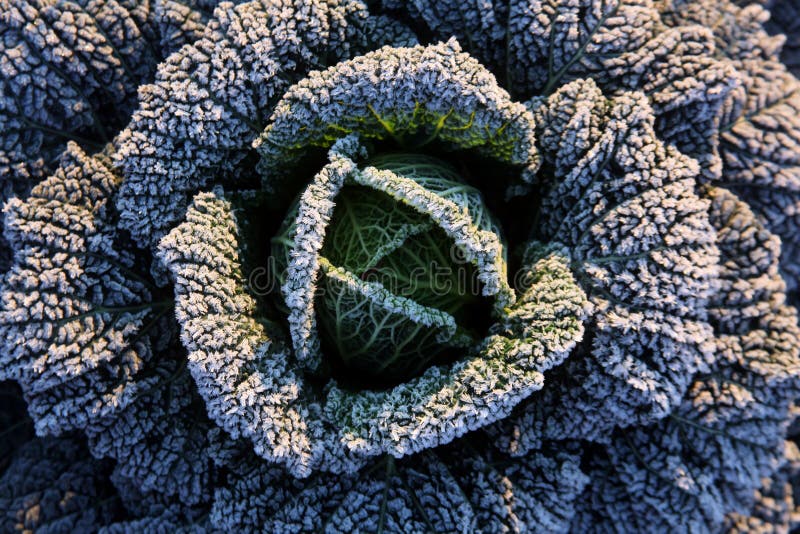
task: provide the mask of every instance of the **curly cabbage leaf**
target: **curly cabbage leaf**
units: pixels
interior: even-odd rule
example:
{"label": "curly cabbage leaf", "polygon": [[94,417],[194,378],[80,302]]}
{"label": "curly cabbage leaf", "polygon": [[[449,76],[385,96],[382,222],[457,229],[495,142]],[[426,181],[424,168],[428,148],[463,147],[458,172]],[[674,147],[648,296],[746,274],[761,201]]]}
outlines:
{"label": "curly cabbage leaf", "polygon": [[151,335],[171,306],[171,301],[155,301],[151,283],[139,273],[147,271],[137,261],[134,251],[119,246],[114,212],[109,203],[121,180],[110,169],[105,156],[88,157],[74,144],[70,144],[56,173],[33,189],[27,200],[13,199],[6,204],[6,236],[15,250],[15,263],[6,275],[0,298],[0,378],[20,381],[38,434],[59,434],[67,430],[83,428],[90,422],[109,415],[124,407],[138,390],[153,382],[154,378],[141,375],[152,359]]}
{"label": "curly cabbage leaf", "polygon": [[695,23],[708,25],[713,29],[717,44],[716,55],[736,69],[740,81],[736,89],[730,93],[719,113],[717,124],[719,132],[719,149],[724,171],[714,179],[714,184],[729,189],[745,201],[765,222],[769,230],[779,235],[783,242],[782,267],[790,292],[797,287],[800,276],[800,242],[798,238],[798,207],[800,203],[800,173],[800,122],[797,117],[800,106],[800,83],[778,59],[784,40],[782,36],[769,36],[762,27],[770,14],[758,5],[739,7],[727,0],[706,1],[702,8],[690,2],[672,0],[664,3],[668,21],[673,24]]}
{"label": "curly cabbage leaf", "polygon": [[784,284],[778,274],[779,240],[760,224],[746,205],[724,189],[710,189],[707,196],[712,200],[710,218],[718,233],[718,244],[722,256],[719,291],[710,299],[709,314],[715,331],[716,361],[695,377],[677,408],[656,425],[626,429],[616,433],[603,454],[597,454],[592,463],[590,491],[585,509],[577,518],[574,528],[602,530],[625,520],[633,528],[718,530],[728,512],[747,514],[753,504],[755,490],[782,465],[784,437],[789,420],[788,414],[800,386],[800,335],[794,310],[785,305]]}
{"label": "curly cabbage leaf", "polygon": [[538,164],[532,118],[522,105],[511,101],[507,92],[499,87],[494,77],[476,60],[463,52],[455,40],[435,45],[406,48],[384,48],[322,71],[316,71],[290,89],[275,109],[271,122],[254,145],[262,157],[259,166],[266,188],[297,166],[313,147],[330,148],[336,140],[356,132],[365,142],[390,140],[402,147],[418,149],[433,141],[443,144],[443,150],[470,149],[500,162],[529,168],[522,178],[536,170]]}
{"label": "curly cabbage leaf", "polygon": [[109,462],[93,460],[79,440],[71,438],[38,438],[25,443],[13,457],[8,467],[0,477],[0,528],[5,532],[88,532],[112,520],[119,511],[119,505],[114,496],[114,487],[108,482]]}
{"label": "curly cabbage leaf", "polygon": [[456,0],[414,0],[409,2],[384,2],[391,11],[409,16],[438,39],[457,38],[467,51],[488,67],[515,98],[549,95],[564,85],[579,78],[593,78],[607,94],[618,90],[642,91],[648,96],[656,116],[655,127],[660,137],[699,161],[708,177],[718,177],[721,163],[716,150],[716,120],[720,106],[737,81],[733,69],[713,57],[714,37],[710,30],[697,26],[665,27],[652,0],[492,0],[481,2],[463,2]]}
{"label": "curly cabbage leaf", "polygon": [[211,523],[222,530],[314,532],[472,532],[510,532],[524,530],[566,532],[576,503],[587,481],[580,469],[580,457],[573,449],[538,451],[524,458],[512,459],[502,456],[486,446],[456,442],[450,447],[443,447],[401,460],[385,459],[377,460],[357,474],[342,476],[319,474],[305,480],[288,479],[280,469],[251,460],[240,463],[228,486],[220,489],[211,513]]}
{"label": "curly cabbage leaf", "polygon": [[[120,226],[128,230],[138,244],[146,248],[153,246],[180,220],[194,193],[216,179],[238,181],[237,170],[281,95],[311,69],[347,58],[382,38],[409,39],[402,31],[386,29],[388,22],[369,19],[365,4],[358,0],[283,0],[250,2],[234,6],[226,3],[215,12],[215,19],[201,38],[171,57],[159,67],[155,83],[140,87],[140,105],[129,126],[118,138],[119,160],[125,179],[116,201],[120,214]],[[373,28],[378,34],[366,34]]]}
{"label": "curly cabbage leaf", "polygon": [[[184,222],[162,240],[160,255],[175,277],[177,315],[182,328],[182,341],[189,350],[189,366],[212,418],[235,438],[251,438],[257,455],[286,465],[295,475],[306,476],[316,469],[338,472],[355,470],[371,457],[388,452],[398,457],[455,439],[462,434],[506,415],[512,406],[541,386],[542,372],[563,360],[582,334],[583,297],[557,254],[530,268],[541,275],[520,299],[509,318],[497,325],[500,331],[485,340],[477,354],[446,367],[432,367],[419,377],[382,392],[350,392],[337,389],[331,380],[323,392],[305,379],[295,355],[286,351],[278,339],[270,339],[266,332],[276,330],[255,315],[255,301],[245,291],[239,258],[237,225],[228,203],[210,194],[198,195]],[[565,322],[547,324],[553,315]],[[540,319],[528,325],[523,318]],[[565,328],[554,334],[554,326]]]}
{"label": "curly cabbage leaf", "polygon": [[642,94],[625,93],[608,101],[592,80],[571,82],[542,104],[536,115],[544,164],[538,178],[543,182],[540,216],[533,233],[540,242],[561,244],[569,252],[571,268],[595,309],[587,324],[585,340],[554,380],[520,409],[518,414],[500,425],[498,439],[517,454],[538,446],[541,439],[602,439],[613,427],[647,423],[669,415],[681,399],[695,372],[705,369],[714,356],[706,310],[710,297],[714,294],[719,256],[713,230],[708,221],[708,202],[695,194],[698,164],[662,142],[654,135],[652,110]]}
{"label": "curly cabbage leaf", "polygon": [[[156,0],[150,1],[122,0],[3,0],[0,6],[0,203],[13,196],[25,197],[36,183],[54,172],[60,155],[69,141],[76,142],[86,151],[99,151],[127,122],[137,102],[137,87],[152,79],[157,63],[174,50],[199,36],[207,18],[198,2],[191,0]],[[0,272],[5,272],[11,262],[9,244],[0,236]]]}
{"label": "curly cabbage leaf", "polygon": [[725,531],[734,534],[756,533],[761,534],[766,534],[777,531],[790,532],[800,526],[800,511],[795,503],[796,490],[792,483],[797,477],[800,472],[800,452],[794,442],[788,441],[784,445],[786,457],[785,463],[773,477],[763,479],[761,488],[756,491],[755,498],[755,504],[748,514],[737,513],[727,514],[725,521]]}
{"label": "curly cabbage leaf", "polygon": [[53,172],[59,154],[69,140],[76,141],[86,150],[101,148],[127,121],[137,102],[137,86],[151,79],[157,63],[174,50],[197,37],[205,25],[205,17],[193,1],[157,0],[151,2],[80,0],[4,0],[0,4],[0,106],[0,190],[4,199],[12,192],[25,194],[34,182]]}
{"label": "curly cabbage leaf", "polygon": [[183,503],[191,506],[210,502],[216,471],[212,466],[208,433],[211,427],[205,413],[205,407],[197,394],[194,384],[183,362],[165,359],[152,372],[157,381],[148,388],[140,389],[128,405],[113,416],[101,420],[86,429],[90,449],[96,457],[115,458],[115,475],[125,478],[140,491],[156,492],[167,497],[175,496]]}

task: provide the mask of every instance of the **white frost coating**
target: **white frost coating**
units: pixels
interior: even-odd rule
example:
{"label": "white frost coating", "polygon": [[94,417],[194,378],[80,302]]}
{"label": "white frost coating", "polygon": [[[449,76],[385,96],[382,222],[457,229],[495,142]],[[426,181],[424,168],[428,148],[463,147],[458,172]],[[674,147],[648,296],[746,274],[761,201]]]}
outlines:
{"label": "white frost coating", "polygon": [[146,247],[154,246],[182,216],[193,195],[212,179],[228,177],[245,156],[276,102],[291,83],[302,78],[308,70],[349,57],[368,44],[365,29],[367,18],[366,6],[359,0],[280,0],[249,2],[237,5],[223,3],[215,12],[216,19],[198,40],[174,54],[161,64],[154,83],[142,86],[139,92],[140,104],[129,126],[118,138],[119,162],[126,178],[116,202],[121,214],[121,226],[130,231],[137,243]]}
{"label": "white frost coating", "polygon": [[112,416],[98,420],[85,430],[91,453],[98,458],[111,458],[115,460],[115,475],[126,478],[139,492],[153,492],[165,499],[176,500],[184,505],[195,506],[209,499],[217,472],[211,466],[211,449],[207,435],[212,425],[195,407],[202,404],[184,362],[176,362],[164,357],[153,371],[158,379],[153,385],[138,392],[128,405]]}
{"label": "white frost coating", "polygon": [[431,367],[420,377],[387,391],[364,391],[353,394],[335,387],[328,394],[326,413],[341,426],[345,442],[352,451],[373,456],[383,450],[399,457],[448,442],[470,431],[507,416],[515,405],[542,387],[545,371],[562,363],[583,335],[583,318],[588,310],[585,296],[575,283],[564,259],[554,252],[542,251],[547,255],[527,267],[530,277],[530,287],[492,329],[492,334],[483,341],[476,355],[467,356],[447,367]]}
{"label": "white frost coating", "polygon": [[728,97],[718,114],[716,127],[719,131],[719,150],[723,164],[723,171],[717,182],[740,196],[766,223],[769,230],[779,235],[783,242],[781,267],[791,292],[800,285],[800,212],[800,83],[778,59],[785,39],[782,35],[768,36],[761,25],[770,17],[762,7],[755,5],[740,7],[727,0],[709,0],[701,5],[683,0],[664,1],[668,19],[671,24],[704,24],[713,29],[716,42],[716,55],[737,72],[740,84]]}
{"label": "white frost coating", "polygon": [[559,382],[553,382],[497,434],[509,449],[521,453],[545,439],[603,439],[613,427],[646,424],[668,415],[681,399],[694,374],[713,360],[712,332],[707,322],[706,307],[715,287],[719,257],[713,229],[708,221],[708,201],[697,196],[695,179],[699,171],[697,163],[665,145],[654,135],[652,109],[642,94],[625,93],[607,101],[592,80],[571,82],[541,104],[536,114],[543,160],[552,165],[552,174],[542,195],[540,218],[534,233],[542,243],[558,242],[569,252],[571,269],[595,309],[588,326],[593,337],[565,365],[566,371]]}
{"label": "white frost coating", "polygon": [[273,467],[250,460],[237,466],[228,486],[218,492],[211,514],[211,523],[223,531],[318,532],[517,532],[521,531],[566,532],[588,478],[580,471],[580,451],[569,445],[559,445],[560,450],[538,451],[523,458],[512,459],[499,454],[488,444],[465,441],[400,460],[378,459],[357,473],[344,475],[319,474],[302,481],[288,479]]}
{"label": "white frost coating", "polygon": [[[173,50],[198,36],[206,21],[194,7],[195,1],[157,0],[151,2],[86,0],[0,0],[0,151],[0,205],[13,196],[26,197],[33,186],[55,171],[60,155],[71,139],[90,152],[98,151],[126,124],[137,103],[137,87],[152,79],[157,64]],[[0,223],[0,273],[5,272],[11,262],[9,245],[3,238]]]}
{"label": "white frost coating", "polygon": [[[435,38],[445,40],[455,36],[468,52],[497,74],[506,89],[517,99],[549,95],[564,85],[579,78],[593,78],[607,94],[622,90],[643,91],[649,98],[656,117],[655,128],[661,138],[676,145],[683,153],[697,158],[708,177],[718,177],[722,166],[717,151],[717,112],[737,80],[731,67],[713,57],[714,39],[710,30],[697,26],[665,27],[652,0],[486,0],[479,2],[464,2],[460,0],[414,0],[401,6],[414,20],[419,21],[432,31]],[[702,10],[708,2],[690,2]]]}
{"label": "white frost coating", "polygon": [[777,274],[779,242],[754,216],[747,206],[724,189],[709,189],[708,196],[712,201],[710,220],[718,232],[718,244],[723,258],[719,291],[710,299],[709,316],[715,330],[716,358],[707,372],[697,374],[675,411],[655,425],[630,429],[614,436],[607,447],[607,460],[600,455],[589,463],[592,468],[587,505],[574,524],[576,530],[595,529],[601,531],[625,519],[633,529],[719,531],[727,513],[749,514],[762,479],[773,476],[783,463],[784,440],[790,410],[800,391],[800,333],[795,310],[785,305],[785,286]]}
{"label": "white frost coating", "polygon": [[329,154],[330,161],[315,177],[311,184],[305,189],[300,200],[294,226],[293,244],[285,280],[281,287],[281,292],[290,311],[288,319],[296,359],[306,368],[315,369],[320,365],[321,357],[314,307],[317,280],[319,276],[320,254],[326,231],[335,206],[335,198],[344,184],[345,178],[357,170],[355,163],[338,152],[339,145],[334,145]]}
{"label": "white frost coating", "polygon": [[312,418],[314,413],[302,398],[304,384],[291,367],[292,360],[282,347],[267,337],[262,326],[253,317],[256,302],[244,292],[241,269],[238,258],[236,225],[228,203],[209,193],[198,194],[187,213],[185,221],[162,239],[159,251],[162,260],[174,275],[175,283],[176,315],[182,329],[181,340],[189,352],[189,367],[210,417],[235,439],[240,437],[252,439],[257,454],[271,461],[284,463],[295,476],[307,476],[319,465],[321,442],[325,437],[321,421]]}
{"label": "white frost coating", "polygon": [[482,284],[483,295],[495,297],[497,310],[512,306],[516,298],[507,281],[507,272],[502,244],[497,234],[478,228],[470,218],[465,206],[460,206],[432,191],[427,190],[413,179],[400,176],[389,170],[380,170],[367,166],[364,170],[352,174],[348,177],[354,182],[383,192],[400,202],[409,205],[424,216],[430,217],[438,227],[454,240],[454,244],[464,253],[465,260],[474,263],[478,270],[478,277]]}
{"label": "white frost coating", "polygon": [[787,440],[784,445],[785,456],[783,464],[771,478],[763,478],[761,487],[755,493],[755,503],[749,513],[730,513],[726,515],[724,529],[731,534],[770,534],[776,532],[791,532],[800,526],[800,511],[795,500],[800,500],[795,486],[800,470],[800,453],[797,446],[793,441]]}
{"label": "white frost coating", "polygon": [[206,22],[191,1],[161,0],[157,2],[2,0],[0,6],[0,113],[0,199],[6,200],[11,189],[25,194],[38,181],[54,170],[50,166],[64,148],[68,139],[79,141],[85,149],[102,146],[126,123],[137,102],[137,86],[151,80],[157,64],[172,51],[199,36]]}
{"label": "white frost coating", "polygon": [[291,171],[309,149],[318,146],[329,147],[332,140],[356,131],[364,140],[391,139],[403,144],[420,142],[411,139],[416,133],[430,141],[437,140],[454,149],[471,149],[504,163],[529,167],[531,172],[538,167],[532,117],[522,104],[512,102],[507,92],[498,86],[494,76],[469,55],[462,52],[457,42],[451,40],[436,45],[407,48],[384,48],[342,63],[323,71],[316,71],[290,89],[276,108],[269,125],[254,145],[262,156],[260,168],[265,186],[269,186]]}
{"label": "white frost coating", "polygon": [[121,410],[137,391],[152,382],[153,378],[137,381],[137,374],[144,369],[152,358],[149,333],[143,329],[157,311],[165,311],[168,307],[152,303],[148,283],[135,274],[135,257],[129,250],[118,246],[114,218],[107,204],[118,187],[120,179],[109,170],[107,159],[101,155],[90,158],[71,142],[57,172],[35,188],[27,200],[12,199],[5,207],[6,236],[15,250],[15,263],[6,275],[0,298],[0,378],[20,381],[38,432],[42,434],[59,434],[68,430],[83,428],[92,422]]}

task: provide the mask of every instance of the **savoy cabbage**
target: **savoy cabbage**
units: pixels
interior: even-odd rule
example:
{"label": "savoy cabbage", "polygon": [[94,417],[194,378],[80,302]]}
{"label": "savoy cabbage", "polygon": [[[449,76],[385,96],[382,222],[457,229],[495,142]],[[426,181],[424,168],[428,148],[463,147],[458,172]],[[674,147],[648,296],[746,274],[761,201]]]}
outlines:
{"label": "savoy cabbage", "polygon": [[800,84],[791,71],[791,50],[768,15],[791,9],[781,2],[657,0],[371,0],[149,0],[0,0],[0,186],[5,204],[0,262],[0,379],[0,422],[0,524],[4,530],[139,532],[268,532],[787,531],[800,523],[794,492],[800,481],[795,400],[800,396],[800,329],[796,309],[800,268]]}

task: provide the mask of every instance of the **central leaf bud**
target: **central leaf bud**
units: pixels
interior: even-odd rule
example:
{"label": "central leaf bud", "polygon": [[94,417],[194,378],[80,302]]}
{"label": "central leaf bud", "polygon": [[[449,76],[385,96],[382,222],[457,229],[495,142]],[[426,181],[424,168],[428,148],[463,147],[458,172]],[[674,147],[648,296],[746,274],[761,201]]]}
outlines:
{"label": "central leaf bud", "polygon": [[[476,262],[452,234],[454,228],[445,229],[431,210],[448,209],[456,213],[457,225],[466,227],[478,236],[489,234],[499,244],[499,231],[478,190],[464,183],[452,166],[438,159],[418,154],[389,154],[367,160],[358,172],[378,176],[403,190],[404,198],[362,180],[347,180],[335,200],[335,208],[325,234],[319,258],[320,266],[314,305],[323,351],[336,358],[347,374],[376,379],[378,383],[399,381],[418,374],[432,364],[465,355],[484,333],[489,320],[483,285]],[[274,241],[274,256],[291,261],[287,246],[291,242],[298,211],[291,210],[281,236]]]}

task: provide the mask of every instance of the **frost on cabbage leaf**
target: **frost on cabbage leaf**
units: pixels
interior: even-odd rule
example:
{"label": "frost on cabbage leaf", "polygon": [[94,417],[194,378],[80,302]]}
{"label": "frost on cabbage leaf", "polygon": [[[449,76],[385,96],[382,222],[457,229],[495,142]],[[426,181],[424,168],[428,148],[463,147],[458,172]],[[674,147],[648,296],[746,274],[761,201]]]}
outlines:
{"label": "frost on cabbage leaf", "polygon": [[731,513],[726,516],[725,525],[725,531],[737,534],[752,533],[766,534],[771,532],[780,531],[790,532],[800,526],[800,510],[795,503],[795,497],[797,493],[796,481],[800,470],[800,454],[795,443],[788,440],[785,444],[785,462],[773,477],[763,479],[761,488],[755,493],[755,503],[749,513]]}
{"label": "frost on cabbage leaf", "polygon": [[382,45],[382,39],[408,40],[408,36],[385,20],[369,19],[365,4],[357,0],[287,0],[282,2],[258,1],[237,5],[226,4],[215,11],[216,18],[200,39],[171,57],[159,67],[155,82],[141,87],[139,108],[118,140],[120,163],[126,178],[116,202],[120,210],[120,226],[130,231],[135,241],[143,247],[155,246],[168,230],[180,220],[193,195],[215,179],[230,180],[241,185],[242,178],[237,173],[238,166],[248,154],[250,144],[262,130],[275,103],[291,84],[302,78],[310,70],[352,56],[369,46]]}
{"label": "frost on cabbage leaf", "polygon": [[[3,0],[0,4],[0,150],[0,202],[14,195],[25,196],[37,182],[53,172],[68,141],[74,141],[87,151],[98,151],[125,125],[137,103],[137,87],[151,79],[158,62],[185,43],[194,39],[202,32],[207,16],[199,2],[192,0],[154,0],[150,2],[123,0]],[[0,242],[0,272],[5,270],[6,243]]]}
{"label": "frost on cabbage leaf", "polygon": [[128,244],[115,226],[116,216],[111,199],[121,180],[110,168],[108,155],[87,156],[71,142],[55,174],[37,186],[26,200],[11,199],[6,208],[6,233],[15,250],[16,261],[7,274],[0,301],[0,335],[5,349],[0,356],[0,376],[19,381],[38,434],[58,435],[71,430],[85,430],[93,454],[117,459],[116,471],[137,482],[138,487],[177,496],[191,504],[210,499],[210,477],[205,410],[186,371],[182,350],[173,342],[172,299],[156,300],[157,292],[147,274],[147,265],[139,259],[141,252]]}
{"label": "frost on cabbage leaf", "polygon": [[[371,16],[357,0],[269,1],[222,5],[206,28],[204,10],[216,3],[43,1],[1,3],[3,95],[21,95],[7,69],[31,67],[19,46],[50,54],[51,46],[36,48],[40,30],[62,40],[34,76],[43,80],[29,114],[4,97],[0,121],[41,120],[43,124],[0,131],[1,164],[17,173],[51,177],[6,208],[7,233],[16,255],[0,299],[0,379],[19,380],[37,430],[43,434],[85,432],[91,453],[115,460],[110,474],[127,521],[110,525],[89,506],[65,520],[51,514],[58,492],[33,499],[59,525],[124,531],[149,529],[471,531],[639,528],[756,529],[793,523],[789,482],[797,474],[793,449],[783,447],[791,400],[797,396],[797,325],[777,273],[778,241],[763,226],[784,238],[783,273],[795,277],[796,189],[794,185],[796,82],[777,61],[782,41],[760,31],[766,12],[722,2],[577,1],[383,2],[389,12],[417,22],[420,36],[455,40],[428,47],[384,50],[347,60],[372,48],[414,44],[414,34],[385,15]],[[353,187],[367,188],[386,203],[402,203],[425,229],[440,229],[474,258],[495,315],[487,334],[464,343],[462,359],[425,369],[385,390],[352,390],[325,373],[325,352],[313,325],[321,313],[311,296],[327,275],[354,290],[355,302],[373,289],[330,254],[339,204]],[[446,198],[432,181],[377,162],[376,153],[389,145],[455,159],[467,151],[515,169],[516,182],[471,184],[480,190],[508,189],[539,214],[519,266],[520,288],[506,280],[503,239],[495,226],[475,224],[480,201]],[[245,277],[255,247],[237,197],[254,188],[272,203],[303,192],[284,235],[292,275],[281,297],[289,322],[264,303]],[[135,86],[152,72],[157,55],[195,38],[161,66],[128,130],[113,138],[130,110]],[[4,476],[0,509],[17,511],[26,453]],[[86,453],[46,474],[80,471],[76,499],[83,499],[85,480],[106,492],[107,480],[84,470]],[[376,289],[368,297],[405,319],[422,309]],[[168,267],[176,287],[158,288],[148,273],[157,243],[156,274]],[[110,166],[111,151],[88,157],[113,139],[120,175]],[[714,188],[697,187],[698,178],[729,189]],[[454,312],[440,324],[459,325]]]}
{"label": "frost on cabbage leaf", "polygon": [[114,489],[108,481],[110,462],[92,459],[79,441],[71,438],[38,438],[25,443],[12,457],[9,465],[0,478],[0,527],[5,532],[83,532],[96,530],[97,526],[111,521],[119,511],[119,506],[114,497]]}
{"label": "frost on cabbage leaf", "polygon": [[579,455],[574,446],[562,444],[551,450],[538,451],[523,458],[511,459],[493,450],[490,444],[464,440],[401,460],[387,458],[373,462],[356,474],[334,476],[321,473],[303,481],[287,477],[282,470],[251,458],[239,460],[227,486],[219,490],[211,514],[211,521],[220,528],[231,531],[252,530],[306,532],[463,532],[566,531],[587,479],[580,471]]}
{"label": "frost on cabbage leaf", "polygon": [[608,528],[623,521],[637,529],[681,528],[691,530],[714,530],[720,528],[726,513],[748,514],[753,504],[754,491],[784,463],[782,456],[788,414],[800,386],[799,335],[795,311],[785,304],[784,284],[778,274],[779,241],[756,220],[747,206],[724,189],[708,190],[712,202],[711,221],[718,232],[718,244],[722,257],[719,290],[710,301],[709,318],[713,326],[716,358],[707,370],[696,375],[677,408],[656,425],[616,431],[604,453],[595,454],[585,509],[578,517],[575,528]]}
{"label": "frost on cabbage leaf", "polygon": [[649,423],[670,413],[680,401],[694,373],[705,368],[713,355],[705,310],[714,288],[718,255],[708,217],[708,203],[694,193],[698,164],[656,139],[651,108],[641,93],[626,93],[608,101],[592,80],[572,82],[541,103],[536,115],[544,164],[538,176],[544,183],[540,219],[533,234],[543,243],[560,243],[570,254],[570,267],[596,309],[587,326],[585,340],[566,363],[557,380],[550,381],[515,416],[500,424],[499,440],[518,453],[537,446],[542,438],[602,439],[614,426]]}
{"label": "frost on cabbage leaf", "polygon": [[694,2],[674,1],[663,3],[669,22],[673,24],[708,24],[713,20],[717,57],[734,68],[740,81],[736,89],[730,93],[719,113],[718,122],[719,150],[723,165],[722,175],[714,180],[717,184],[734,192],[764,220],[769,230],[782,238],[782,269],[790,291],[797,287],[800,276],[800,243],[797,230],[800,201],[800,121],[797,114],[800,109],[800,83],[778,59],[784,40],[783,36],[769,36],[761,26],[769,17],[769,13],[756,4],[741,9],[727,0],[704,1],[702,10]]}
{"label": "frost on cabbage leaf", "polygon": [[656,115],[655,130],[662,139],[675,145],[684,153],[698,159],[706,175],[717,176],[721,168],[715,145],[715,121],[719,108],[736,81],[730,67],[712,57],[714,42],[711,30],[686,24],[673,28],[665,27],[652,0],[493,0],[478,2],[465,2],[457,0],[416,0],[408,2],[384,0],[384,5],[392,12],[405,13],[438,39],[457,38],[467,51],[489,68],[516,100],[549,95],[571,81],[581,78],[593,78],[607,94],[620,90],[638,90],[647,94]]}
{"label": "frost on cabbage leaf", "polygon": [[113,208],[108,203],[120,180],[110,169],[105,156],[88,157],[74,144],[70,144],[57,173],[34,188],[27,200],[13,199],[6,204],[6,235],[14,249],[16,261],[6,276],[0,302],[0,335],[4,349],[0,356],[0,377],[20,381],[38,432],[59,434],[67,430],[85,427],[89,421],[109,414],[125,405],[135,390],[153,379],[133,380],[146,366],[152,355],[148,329],[169,311],[170,301],[154,303],[149,283],[136,273],[136,257],[129,251],[118,247]]}
{"label": "frost on cabbage leaf", "polygon": [[[362,152],[356,139],[349,134],[331,147],[330,161],[316,176],[301,198],[294,240],[295,245],[284,291],[288,307],[297,311],[297,322],[289,315],[295,352],[290,353],[280,339],[270,339],[266,332],[275,328],[260,325],[254,316],[255,302],[245,291],[238,250],[240,246],[236,221],[228,203],[210,194],[198,195],[184,222],[161,242],[161,256],[175,277],[177,311],[194,376],[214,420],[233,435],[251,438],[259,455],[286,464],[292,472],[306,477],[314,468],[335,471],[351,470],[373,456],[387,452],[398,457],[448,441],[507,414],[510,407],[542,385],[542,371],[560,362],[581,335],[582,298],[562,260],[543,258],[533,269],[553,269],[552,277],[541,275],[514,308],[513,299],[504,301],[512,310],[504,330],[489,337],[467,357],[449,366],[429,368],[419,377],[382,392],[348,393],[331,385],[323,397],[302,375],[304,368],[314,369],[320,363],[313,339],[313,293],[323,236],[339,190],[348,181],[380,191],[396,201],[403,200],[438,226],[450,229],[452,238],[486,270],[486,286],[511,298],[503,270],[496,266],[501,253],[490,232],[476,240],[459,209],[439,207],[449,202],[409,180],[403,181],[369,167],[362,171],[355,164]],[[407,81],[395,91],[397,125],[414,116],[421,134],[441,136],[456,148],[475,148],[499,158],[519,158],[520,169],[535,164],[530,115],[522,106],[512,107],[501,90],[476,91],[488,82],[474,61],[454,61],[461,54],[453,42],[426,48],[386,49],[343,64],[324,75],[325,85],[315,84],[316,92],[357,83],[381,114],[386,109],[379,99],[380,80],[360,73],[374,72],[373,65],[381,64]],[[309,93],[302,83],[276,109],[275,120],[262,139],[261,149],[276,151],[280,140],[298,124],[281,119],[290,102]],[[528,313],[529,318],[540,316],[543,332],[555,310],[564,310],[564,335],[538,335],[536,322],[527,330],[512,325],[514,313]],[[476,119],[450,133],[446,120],[451,108]],[[438,79],[433,74],[450,64],[459,65],[465,75]],[[496,149],[512,134],[523,141],[517,153]],[[347,116],[337,104],[306,117]],[[377,121],[364,126],[364,135],[386,135],[386,128]],[[432,94],[427,84],[434,82],[445,96],[425,101],[415,94]],[[374,117],[359,98],[350,117]],[[538,298],[560,281],[565,285],[555,300]],[[341,81],[339,73],[350,73],[350,81]],[[459,93],[462,99],[456,100],[439,101]],[[271,159],[281,165],[288,157]],[[289,157],[299,149],[289,145]],[[502,126],[502,135],[494,134]]]}

